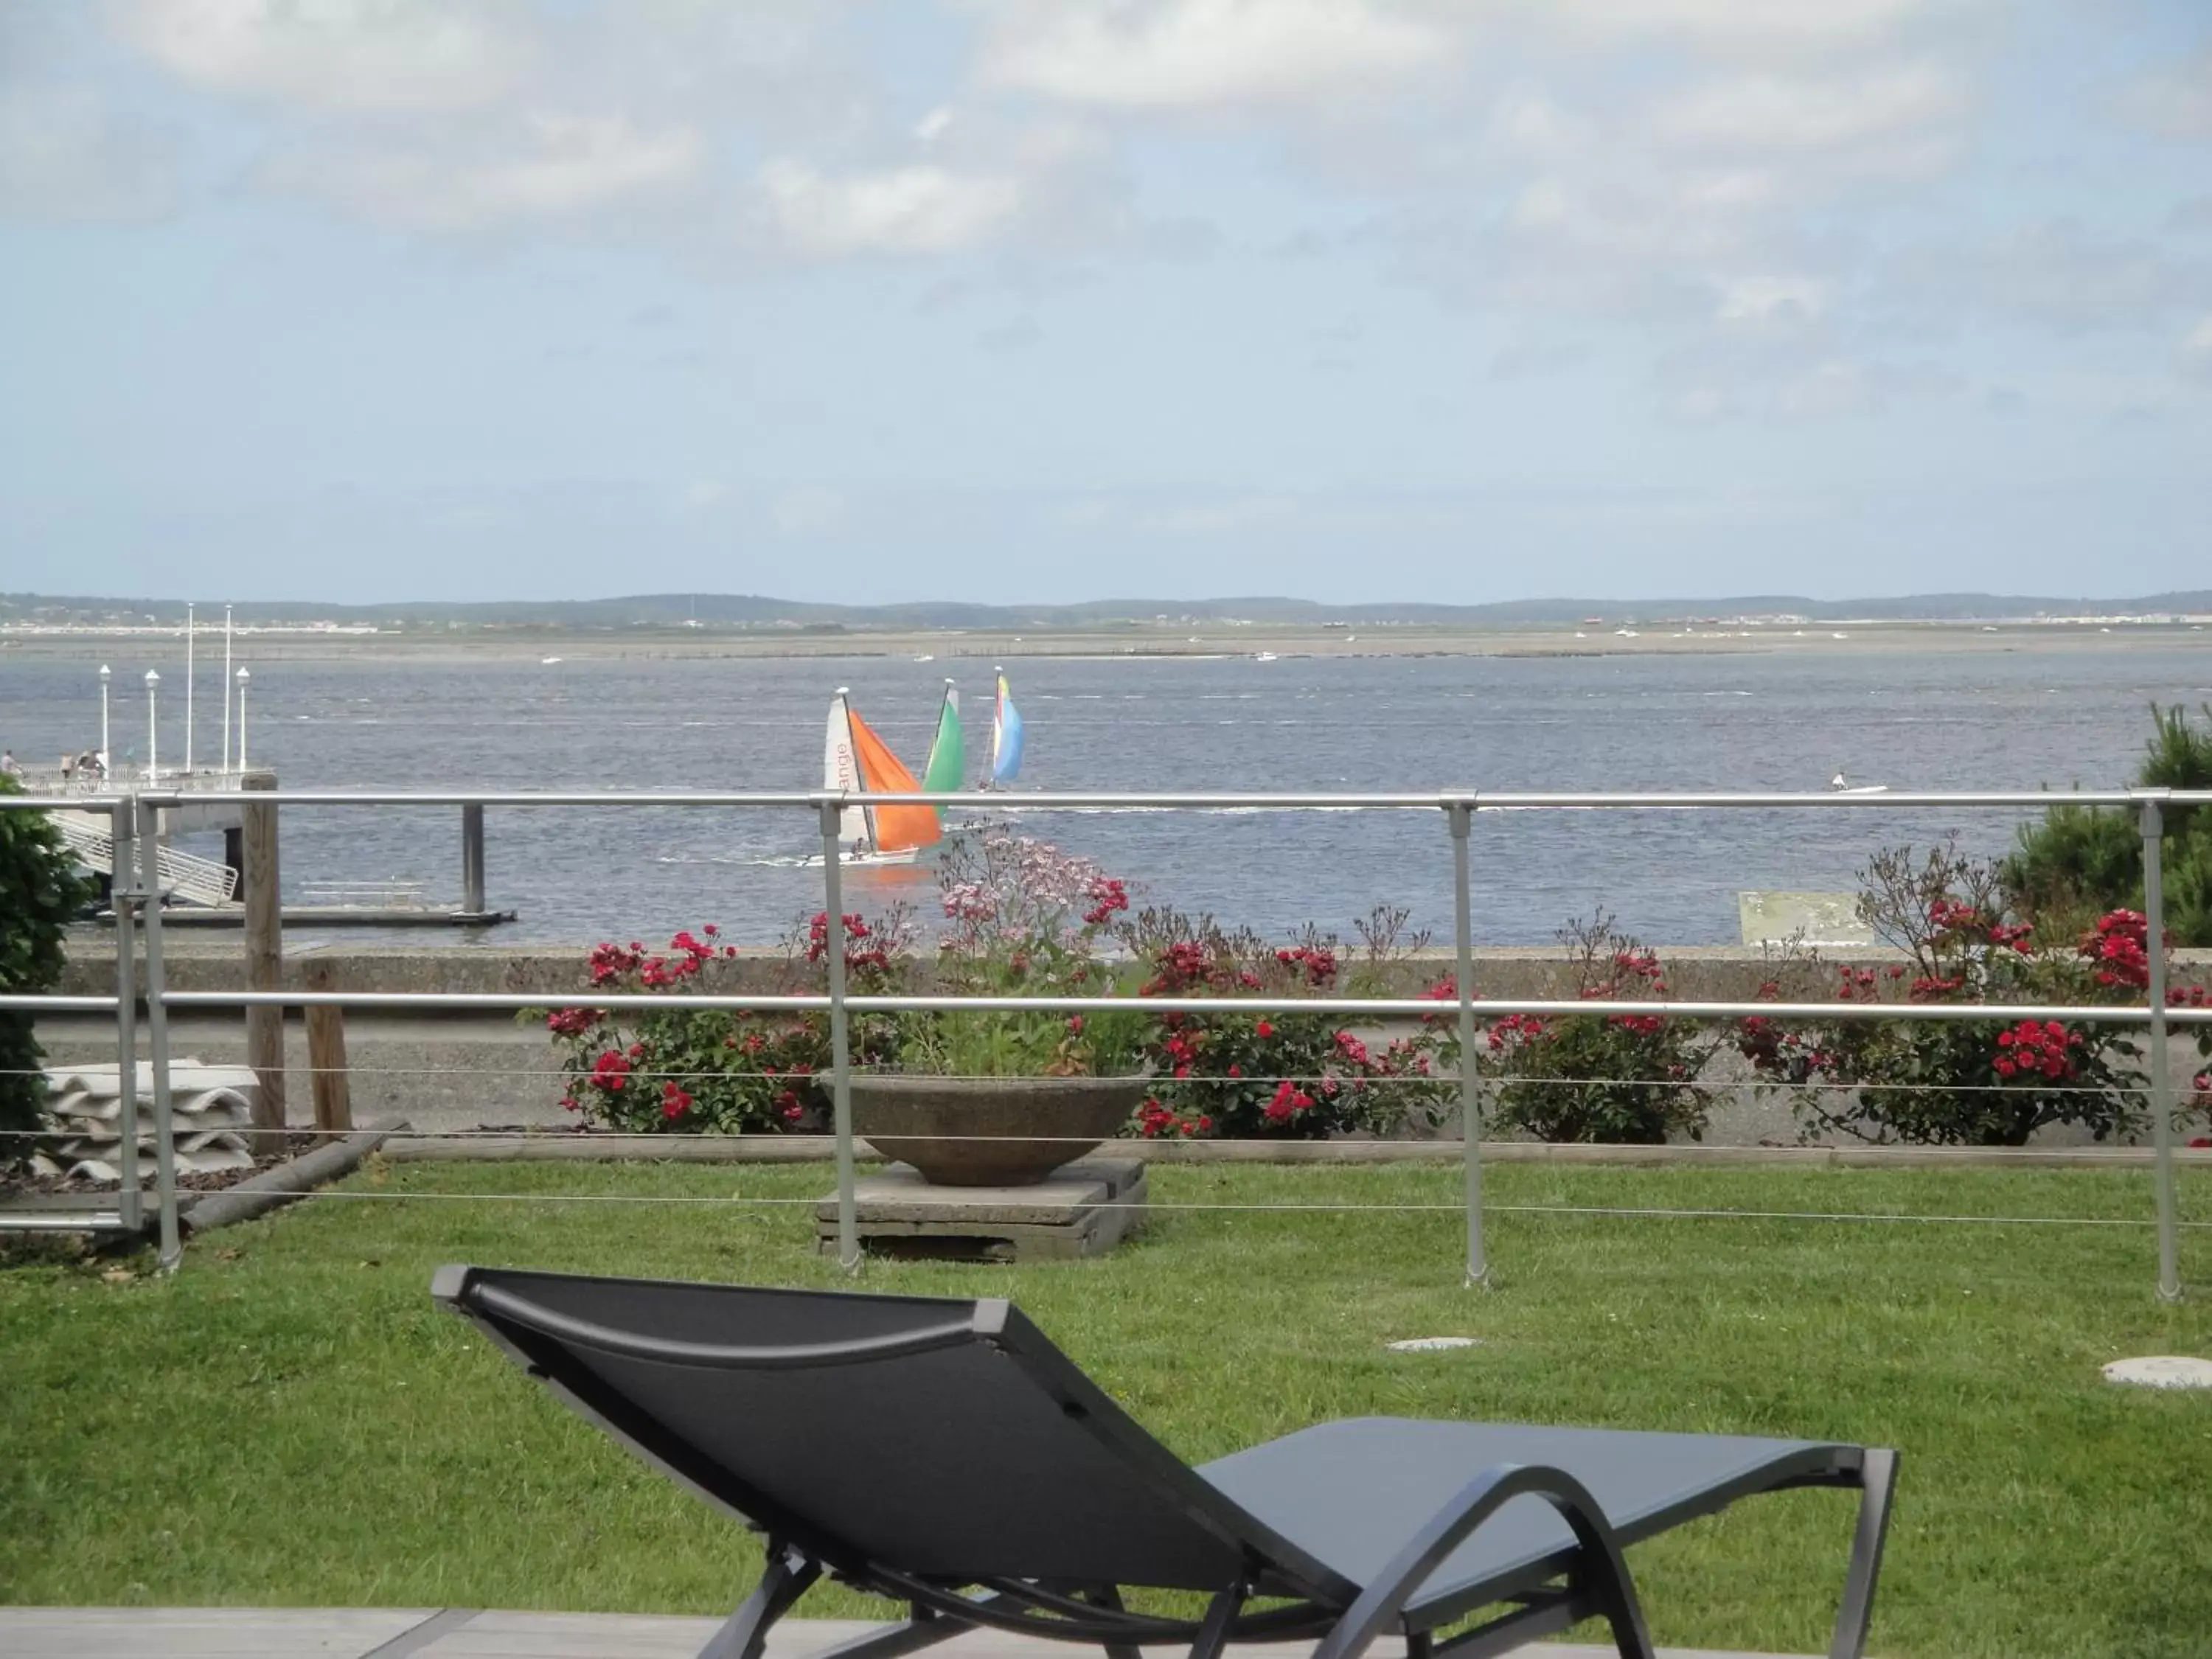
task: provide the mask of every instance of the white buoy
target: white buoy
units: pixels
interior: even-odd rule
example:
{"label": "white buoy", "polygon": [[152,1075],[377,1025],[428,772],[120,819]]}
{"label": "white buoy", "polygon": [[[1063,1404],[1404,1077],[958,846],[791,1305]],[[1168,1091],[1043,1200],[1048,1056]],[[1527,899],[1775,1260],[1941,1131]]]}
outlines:
{"label": "white buoy", "polygon": [[1390,1351],[1401,1352],[1427,1352],[1463,1349],[1480,1346],[1478,1339],[1462,1336],[1436,1336],[1395,1340],[1385,1345]]}
{"label": "white buoy", "polygon": [[2108,1363],[2100,1369],[2106,1380],[2115,1383],[2166,1389],[2212,1389],[2212,1358],[2175,1356],[2153,1356],[2124,1359]]}

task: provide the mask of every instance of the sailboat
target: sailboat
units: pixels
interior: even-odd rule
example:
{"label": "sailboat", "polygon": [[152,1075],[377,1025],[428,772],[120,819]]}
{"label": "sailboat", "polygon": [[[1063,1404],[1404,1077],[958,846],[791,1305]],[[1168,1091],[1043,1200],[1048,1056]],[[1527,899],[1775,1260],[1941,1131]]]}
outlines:
{"label": "sailboat", "polygon": [[[954,681],[948,678],[945,681],[939,719],[925,767],[922,787],[927,793],[957,793],[964,787],[964,738],[959,712],[958,692]],[[943,824],[943,808],[931,808],[937,816],[941,829]]]}
{"label": "sailboat", "polygon": [[1024,724],[1012,698],[1003,666],[995,669],[996,693],[993,719],[990,772],[984,788],[1002,788],[1011,785],[1019,772],[1024,746]]}
{"label": "sailboat", "polygon": [[[830,710],[825,743],[824,788],[872,793],[919,793],[922,786],[850,705],[848,688],[838,688]],[[926,805],[858,804],[842,809],[837,836],[847,863],[910,863],[941,838],[937,811]]]}

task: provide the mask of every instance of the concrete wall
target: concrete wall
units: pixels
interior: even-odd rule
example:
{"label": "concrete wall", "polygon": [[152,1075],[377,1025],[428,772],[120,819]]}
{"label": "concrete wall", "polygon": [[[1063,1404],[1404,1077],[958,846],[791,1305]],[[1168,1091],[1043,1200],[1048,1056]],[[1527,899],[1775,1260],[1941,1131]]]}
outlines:
{"label": "concrete wall", "polygon": [[[555,1050],[540,1024],[521,1025],[509,1014],[352,1014],[346,1020],[356,1121],[403,1115],[423,1131],[563,1123]],[[300,988],[309,967],[326,966],[338,990],[404,992],[445,991],[550,994],[589,989],[582,951],[532,946],[505,950],[489,943],[456,947],[337,945],[287,956],[286,984]],[[1795,1145],[1799,1134],[1786,1099],[1755,1088],[1741,1059],[1724,1051],[1706,1079],[1717,1093],[1707,1145]],[[1757,951],[1696,947],[1662,952],[1673,994],[1688,1000],[1747,1000],[1773,969]],[[1539,998],[1572,994],[1556,948],[1480,951],[1476,982],[1487,996]],[[244,980],[239,941],[180,939],[165,935],[165,962],[173,989],[203,991],[240,988]],[[214,1062],[244,1062],[243,1017],[212,1010],[180,1014],[172,1023],[172,1054]],[[89,1016],[42,1020],[38,1031],[53,1062],[112,1060],[115,1043],[112,1021]],[[64,993],[96,995],[112,989],[112,941],[94,938],[74,942]],[[774,985],[781,958],[762,951],[715,964],[701,988],[712,991],[767,990]],[[288,1096],[295,1121],[307,1121],[310,1098],[303,1030],[296,1013],[286,1020]],[[1451,964],[1439,953],[1397,974],[1393,992],[1416,995]],[[2176,952],[2176,982],[2212,983],[2212,951]],[[1823,960],[1883,968],[1898,959],[1893,952],[1862,951]],[[2193,1048],[2177,1041],[2173,1060],[2180,1079],[2197,1068]],[[2069,1145],[2087,1139],[2077,1132],[2053,1131],[2039,1144]]]}

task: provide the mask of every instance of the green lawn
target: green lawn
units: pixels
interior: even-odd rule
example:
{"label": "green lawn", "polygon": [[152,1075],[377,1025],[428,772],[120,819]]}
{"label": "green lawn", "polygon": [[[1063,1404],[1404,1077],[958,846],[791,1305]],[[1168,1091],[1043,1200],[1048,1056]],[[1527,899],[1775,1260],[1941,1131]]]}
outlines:
{"label": "green lawn", "polygon": [[[2176,1309],[2155,1302],[2148,1230],[1652,1218],[1525,1213],[1512,1206],[1668,1206],[2142,1218],[2148,1178],[2099,1171],[1557,1170],[1521,1164],[1492,1172],[1493,1291],[1463,1291],[1453,1170],[1162,1166],[1152,1177],[1158,1206],[1432,1205],[1435,1210],[1168,1209],[1109,1259],[1018,1269],[870,1264],[866,1286],[1012,1297],[1174,1449],[1196,1461],[1333,1416],[1388,1413],[1843,1438],[1901,1447],[1905,1468],[1873,1646],[1880,1654],[2177,1656],[2212,1652],[2212,1395],[2163,1395],[2104,1385],[2097,1366],[2124,1353],[2212,1353],[2212,1230],[2185,1233],[2183,1271],[2205,1294]],[[419,1201],[320,1200],[200,1243],[171,1281],[21,1259],[0,1278],[0,1600],[29,1602],[439,1605],[701,1612],[726,1609],[757,1569],[746,1536],[582,1426],[427,1297],[431,1269],[447,1261],[801,1285],[831,1285],[803,1205],[609,1203],[617,1198],[811,1199],[828,1184],[822,1168],[519,1165],[374,1169],[343,1189]],[[1671,1644],[1824,1652],[1856,1495],[1812,1492],[1755,1500],[1634,1553],[1656,1637]],[[1429,1356],[1388,1353],[1389,1338],[1475,1334],[1482,1346]],[[2188,1176],[2184,1213],[2212,1221],[2212,1178]],[[852,1612],[854,1599],[832,1589],[810,1597],[806,1611]]]}

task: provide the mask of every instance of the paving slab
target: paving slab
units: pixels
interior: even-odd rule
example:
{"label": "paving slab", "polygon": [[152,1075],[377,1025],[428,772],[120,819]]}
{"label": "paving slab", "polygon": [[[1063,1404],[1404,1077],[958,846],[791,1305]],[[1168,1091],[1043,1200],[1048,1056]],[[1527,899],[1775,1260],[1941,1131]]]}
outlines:
{"label": "paving slab", "polygon": [[[630,1659],[693,1659],[720,1623],[716,1618],[463,1609],[41,1608],[0,1607],[0,1651],[12,1659],[144,1659],[147,1655],[176,1656],[178,1659],[601,1659],[616,1653]],[[1077,1659],[1100,1650],[1002,1632],[975,1632],[931,1650],[946,1659]],[[764,1659],[802,1659],[875,1627],[860,1620],[790,1620],[771,1631]],[[1612,1646],[1545,1644],[1528,1649],[1534,1659],[1612,1659]],[[1304,1659],[1311,1644],[1272,1644],[1231,1649],[1247,1659]],[[1665,1649],[1661,1659],[1789,1659],[1788,1656]],[[1402,1659],[1402,1644],[1380,1640],[1369,1650],[1379,1659]],[[1179,1646],[1145,1650],[1163,1658],[1186,1651]]]}

